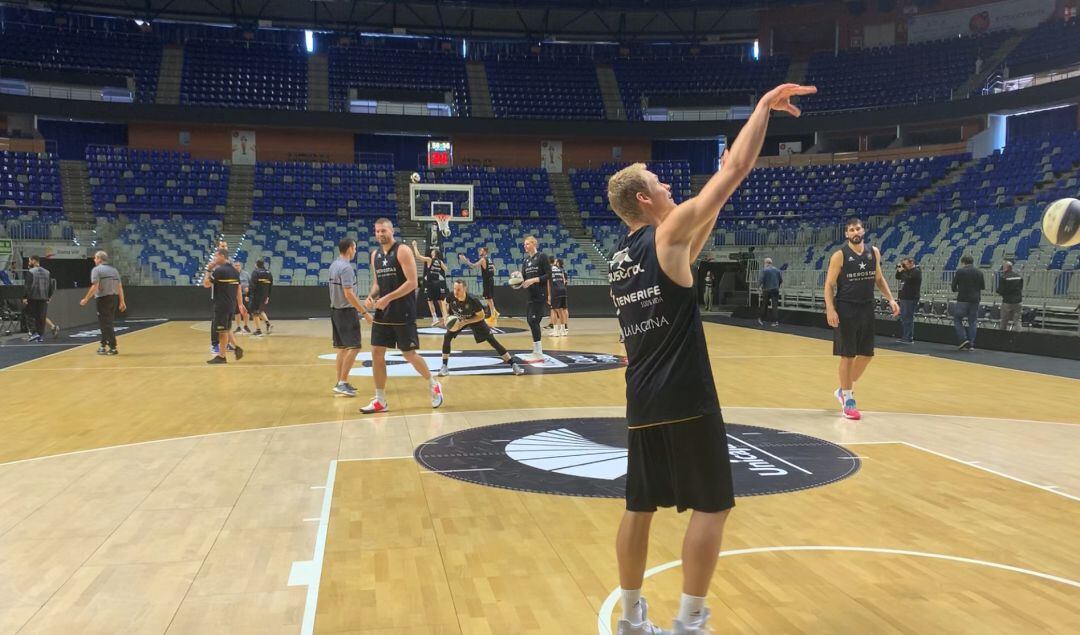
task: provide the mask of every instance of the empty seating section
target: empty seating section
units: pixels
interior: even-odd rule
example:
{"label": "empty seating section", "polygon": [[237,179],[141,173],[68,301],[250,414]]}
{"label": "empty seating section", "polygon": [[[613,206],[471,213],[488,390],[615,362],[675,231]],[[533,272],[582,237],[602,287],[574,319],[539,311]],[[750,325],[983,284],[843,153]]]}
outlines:
{"label": "empty seating section", "polygon": [[305,110],[307,106],[307,56],[297,45],[255,41],[191,40],[185,44],[180,103],[213,106],[297,110]]}
{"label": "empty seating section", "polygon": [[1080,161],[1080,133],[1072,132],[1043,138],[1035,137],[1019,137],[1008,144],[1005,148],[979,160],[967,168],[956,182],[940,187],[924,196],[920,203],[913,211],[939,212],[950,209],[980,209],[988,207],[1011,205],[1020,196],[1031,194],[1040,182],[1054,183],[1054,175],[1069,171]]}
{"label": "empty seating section", "polygon": [[364,95],[363,89],[388,89],[451,92],[459,116],[468,116],[470,112],[467,81],[464,60],[451,51],[383,46],[370,43],[347,46],[331,46],[328,53],[329,93],[331,109],[335,111],[348,111],[349,88],[358,88],[360,97]]}
{"label": "empty seating section", "polygon": [[422,177],[423,183],[474,184],[475,218],[480,219],[555,219],[557,216],[547,174],[543,169],[515,168],[484,168],[459,166],[448,170],[426,171]]}
{"label": "empty seating section", "polygon": [[77,71],[134,77],[135,83],[135,100],[141,102],[154,102],[162,43],[157,37],[147,34],[119,31],[65,28],[0,21],[0,63],[13,66],[68,71]]}
{"label": "empty seating section", "polygon": [[961,154],[939,157],[797,167],[770,167],[754,169],[726,205],[723,213],[742,218],[797,217],[801,219],[828,218],[857,215],[864,217],[888,213],[893,206],[927,188],[967,156]]}
{"label": "empty seating section", "polygon": [[62,212],[56,211],[30,211],[14,209],[6,209],[0,206],[0,237],[11,237],[17,240],[71,240],[74,236],[74,231]]}
{"label": "empty seating section", "polygon": [[[366,253],[375,247],[370,221],[348,220],[334,217],[294,216],[281,217],[257,216],[250,225],[238,257],[250,271],[257,260],[263,259],[275,278],[275,283],[285,285],[326,284],[328,277],[327,267],[338,256],[337,245],[340,239],[347,236],[356,239],[359,253]],[[365,272],[370,268],[362,254],[357,260],[358,269]]]}
{"label": "empty seating section", "polygon": [[113,249],[118,252],[112,256],[141,263],[151,275],[154,282],[171,285],[200,284],[203,269],[221,231],[221,221],[203,216],[179,214],[162,215],[132,214],[116,218],[98,217],[98,233],[103,235],[114,234]]}
{"label": "empty seating section", "polygon": [[485,63],[493,110],[496,117],[522,119],[603,119],[605,114],[594,63],[591,59],[571,60],[556,60],[527,56],[489,59]]}
{"label": "empty seating section", "polygon": [[1006,62],[1010,67],[1012,75],[1031,73],[1040,70],[1049,70],[1056,67],[1075,64],[1080,58],[1080,19],[1074,18],[1066,22],[1056,19],[1051,20],[1040,25],[1029,34],[1007,57]]}
{"label": "empty seating section", "polygon": [[976,59],[981,54],[988,57],[1013,32],[1001,31],[986,35],[890,47],[841,51],[838,55],[818,53],[811,57],[804,82],[818,86],[819,93],[801,98],[800,106],[807,112],[892,106],[950,100],[953,90],[966,81],[974,72]]}
{"label": "empty seating section", "polygon": [[59,164],[51,153],[35,153],[0,151],[0,208],[25,210],[30,209],[37,210],[48,209],[61,210],[62,201]]}
{"label": "empty seating section", "polygon": [[229,167],[218,161],[192,159],[189,154],[164,151],[137,150],[120,147],[90,145],[86,153],[94,211],[100,213],[130,212],[187,213],[223,213],[227,195]]}
{"label": "empty seating section", "polygon": [[395,216],[396,198],[392,164],[366,163],[355,164],[260,162],[255,170],[253,209],[256,213],[335,215]]}
{"label": "empty seating section", "polygon": [[[653,98],[665,96],[720,96],[726,93],[737,95],[736,99],[742,99],[742,95],[760,95],[783,82],[788,71],[789,61],[788,56],[778,55],[757,61],[733,56],[704,56],[699,57],[671,58],[637,58],[616,60],[613,66],[619,85],[623,103],[630,120],[642,119],[642,97]],[[737,105],[752,105],[750,99],[744,99]]]}

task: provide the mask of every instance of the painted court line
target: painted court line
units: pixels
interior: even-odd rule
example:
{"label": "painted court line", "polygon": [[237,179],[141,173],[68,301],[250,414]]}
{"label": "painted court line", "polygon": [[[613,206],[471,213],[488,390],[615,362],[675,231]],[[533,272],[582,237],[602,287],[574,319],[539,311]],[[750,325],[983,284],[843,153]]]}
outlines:
{"label": "painted court line", "polygon": [[315,547],[312,560],[308,561],[298,561],[293,563],[288,582],[289,586],[308,586],[301,631],[301,635],[313,635],[322,567],[324,561],[328,526],[330,510],[336,476],[337,460],[332,460],[329,466],[322,508],[320,515]]}
{"label": "painted court line", "polygon": [[[1023,574],[1075,587],[1080,589],[1080,581],[1070,579],[1010,565],[949,555],[888,548],[844,546],[775,546],[723,551],[719,554],[721,558],[758,553],[811,551],[816,552],[850,552],[895,555],[900,555],[920,558],[935,559],[970,564]],[[617,586],[606,598],[599,611],[597,625],[599,635],[613,635],[610,626],[613,612],[620,596],[620,590]],[[645,579],[662,572],[682,565],[682,560],[676,560],[651,568],[645,572]]]}
{"label": "painted court line", "polygon": [[727,437],[745,445],[757,451],[767,455],[808,475],[812,475],[812,473],[784,459],[757,447],[733,435],[728,434]]}

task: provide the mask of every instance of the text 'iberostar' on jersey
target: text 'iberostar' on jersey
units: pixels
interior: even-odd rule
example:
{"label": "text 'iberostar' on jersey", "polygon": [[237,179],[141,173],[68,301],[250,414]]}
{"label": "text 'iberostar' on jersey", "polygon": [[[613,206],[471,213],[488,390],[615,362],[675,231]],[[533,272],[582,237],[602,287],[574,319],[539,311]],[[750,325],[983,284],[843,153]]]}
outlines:
{"label": "text 'iberostar' on jersey", "polygon": [[874,292],[876,281],[877,263],[873,247],[864,241],[862,254],[855,252],[847,242],[841,248],[843,262],[840,274],[837,279],[837,291],[835,300],[855,304],[866,304],[874,301]]}
{"label": "text 'iberostar' on jersey", "polygon": [[467,293],[463,300],[459,300],[452,293],[448,300],[448,307],[450,312],[460,318],[468,320],[474,318],[478,312],[484,312],[484,306],[480,299],[472,294]]}
{"label": "text 'iberostar' on jersey", "polygon": [[556,265],[551,265],[551,283],[553,295],[560,296],[566,294],[567,278],[565,271],[560,267]]}
{"label": "text 'iberostar' on jersey", "polygon": [[[401,242],[394,242],[386,252],[380,247],[373,252],[373,263],[380,296],[388,295],[406,282],[405,272],[398,260],[398,251],[401,246]],[[373,318],[375,322],[383,324],[404,324],[416,321],[415,294],[409,293],[404,296],[392,301],[386,309],[377,310]]]}
{"label": "text 'iberostar' on jersey", "polygon": [[438,258],[432,258],[430,262],[427,266],[427,270],[425,276],[428,285],[439,286],[445,285],[445,273],[442,260]]}
{"label": "text 'iberostar' on jersey", "polygon": [[528,298],[530,302],[547,301],[547,280],[551,273],[551,266],[547,255],[541,252],[537,252],[530,256],[526,254],[524,258],[522,270],[523,279],[539,278],[540,282],[531,286],[527,290],[529,295]]}
{"label": "text 'iberostar' on jersey", "polygon": [[609,265],[609,281],[627,353],[626,392],[628,425],[632,427],[676,422],[721,413],[694,288],[677,285],[661,270],[655,244],[655,226],[645,226],[623,238]]}

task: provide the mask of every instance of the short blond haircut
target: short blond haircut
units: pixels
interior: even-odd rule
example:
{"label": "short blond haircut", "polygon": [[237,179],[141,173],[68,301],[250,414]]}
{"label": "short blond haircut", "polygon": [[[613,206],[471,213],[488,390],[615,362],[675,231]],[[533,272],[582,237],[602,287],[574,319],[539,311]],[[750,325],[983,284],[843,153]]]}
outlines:
{"label": "short blond haircut", "polygon": [[527,235],[524,240],[524,242],[531,242],[538,246],[538,241],[535,237],[531,235]]}
{"label": "short blond haircut", "polygon": [[611,176],[608,181],[608,194],[609,204],[618,216],[627,224],[639,220],[643,216],[637,198],[637,193],[649,192],[649,182],[645,163],[634,163]]}

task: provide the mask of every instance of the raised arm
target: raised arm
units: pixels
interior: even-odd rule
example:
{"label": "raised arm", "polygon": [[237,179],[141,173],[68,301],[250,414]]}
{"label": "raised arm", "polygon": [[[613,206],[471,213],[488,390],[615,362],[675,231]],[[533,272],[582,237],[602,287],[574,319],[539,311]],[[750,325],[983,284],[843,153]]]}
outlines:
{"label": "raised arm", "polygon": [[480,268],[482,261],[483,263],[484,258],[482,257],[475,262],[469,261],[467,257],[463,254],[458,254],[459,261],[463,264],[465,264],[471,268],[475,269]]}
{"label": "raised arm", "polygon": [[415,258],[423,262],[425,265],[430,264],[432,258],[425,256],[421,254],[419,249],[415,240],[411,241],[412,246],[412,250],[415,254]]}

